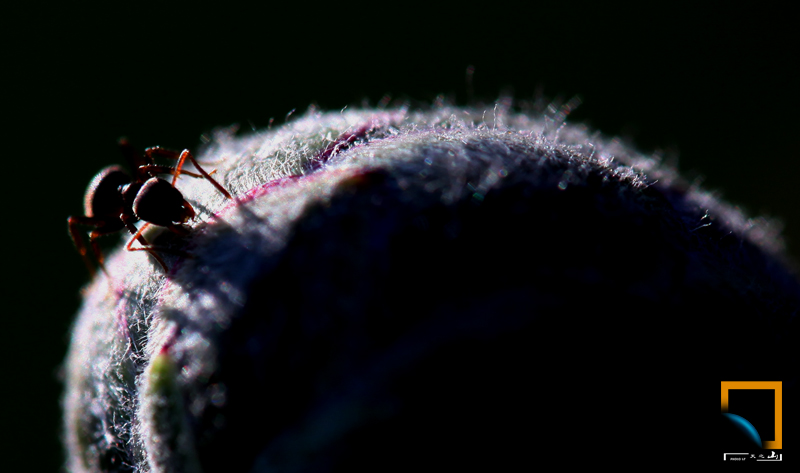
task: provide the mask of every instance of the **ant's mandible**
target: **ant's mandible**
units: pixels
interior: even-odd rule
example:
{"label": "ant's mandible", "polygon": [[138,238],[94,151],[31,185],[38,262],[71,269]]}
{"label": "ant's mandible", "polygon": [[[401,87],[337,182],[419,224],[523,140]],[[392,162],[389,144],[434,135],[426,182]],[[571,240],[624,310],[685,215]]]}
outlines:
{"label": "ant's mandible", "polygon": [[[68,220],[69,232],[76,247],[92,275],[95,271],[88,255],[88,248],[78,226],[94,227],[89,236],[89,243],[101,269],[106,272],[103,256],[96,239],[126,228],[133,236],[126,246],[127,251],[146,251],[154,257],[167,273],[167,266],[156,251],[165,249],[151,246],[141,233],[151,224],[165,227],[184,237],[190,231],[182,225],[196,216],[195,211],[174,186],[180,175],[208,179],[227,199],[232,199],[231,195],[199,165],[189,150],[178,152],[156,147],[146,149],[143,156],[139,155],[125,138],[118,141],[122,152],[134,170],[132,178],[119,166],[107,166],[95,176],[87,189],[84,199],[85,216],[70,216]],[[178,159],[177,167],[157,165],[154,158]],[[186,158],[192,162],[199,174],[182,170]],[[156,177],[159,174],[173,174],[172,183]],[[133,224],[140,220],[146,223],[139,229]],[[140,247],[132,248],[134,241],[140,242]]]}

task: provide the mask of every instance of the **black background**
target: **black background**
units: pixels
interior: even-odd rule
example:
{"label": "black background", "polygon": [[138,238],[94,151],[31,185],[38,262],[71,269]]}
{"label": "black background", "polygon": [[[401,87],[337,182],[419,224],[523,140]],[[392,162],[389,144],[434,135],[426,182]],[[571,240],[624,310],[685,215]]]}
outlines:
{"label": "black background", "polygon": [[[201,133],[238,122],[243,130],[265,127],[273,116],[279,124],[291,109],[301,114],[312,102],[325,110],[378,102],[384,95],[431,104],[440,93],[460,104],[467,103],[466,69],[473,65],[474,98],[489,105],[503,93],[530,100],[538,89],[551,98],[581,96],[583,103],[569,121],[585,122],[607,134],[625,136],[643,150],[678,153],[680,169],[691,178],[705,177],[704,184],[750,212],[779,216],[785,221],[790,252],[800,256],[800,191],[795,181],[800,172],[797,54],[798,32],[789,11],[724,7],[699,9],[580,7],[566,4],[524,7],[492,3],[475,10],[462,3],[439,7],[398,4],[356,4],[239,6],[238,2],[146,7],[137,4],[91,6],[75,2],[4,12],[3,162],[5,207],[3,246],[6,271],[3,404],[4,465],[11,471],[56,471],[64,460],[59,441],[60,391],[57,370],[67,348],[70,325],[79,303],[79,289],[89,278],[66,232],[67,215],[82,213],[83,192],[92,176],[103,166],[121,161],[115,141],[125,134],[140,146],[197,147]],[[709,379],[708,397],[715,404],[717,379]]]}

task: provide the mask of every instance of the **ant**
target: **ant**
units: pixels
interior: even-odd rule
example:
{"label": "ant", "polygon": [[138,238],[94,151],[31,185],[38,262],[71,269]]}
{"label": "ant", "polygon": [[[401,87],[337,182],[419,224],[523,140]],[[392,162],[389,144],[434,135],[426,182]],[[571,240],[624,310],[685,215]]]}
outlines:
{"label": "ant", "polygon": [[[95,275],[95,271],[87,254],[87,248],[78,226],[94,227],[89,236],[89,243],[102,271],[107,274],[103,256],[97,243],[97,238],[126,228],[133,236],[126,246],[127,251],[146,251],[156,259],[166,273],[168,269],[162,258],[158,255],[157,250],[166,250],[149,244],[141,233],[151,224],[165,227],[179,235],[186,236],[190,231],[182,225],[196,216],[195,211],[174,186],[180,174],[198,178],[205,178],[227,198],[232,199],[231,195],[199,165],[188,149],[179,153],[159,147],[146,148],[143,157],[137,153],[125,138],[119,141],[120,150],[134,170],[133,178],[119,166],[108,166],[95,175],[87,189],[84,199],[85,216],[70,216],[68,220],[69,232],[91,275]],[[179,160],[176,167],[155,164],[155,158]],[[199,174],[182,170],[186,158],[192,162]],[[171,183],[157,177],[158,173],[174,175]],[[138,230],[134,223],[140,220],[146,222]],[[131,247],[136,240],[140,243],[140,247]]]}

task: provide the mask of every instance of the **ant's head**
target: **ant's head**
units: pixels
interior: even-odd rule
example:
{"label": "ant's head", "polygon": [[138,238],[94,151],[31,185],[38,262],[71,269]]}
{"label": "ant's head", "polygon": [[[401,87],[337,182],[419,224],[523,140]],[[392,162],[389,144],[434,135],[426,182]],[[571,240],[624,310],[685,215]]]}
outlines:
{"label": "ant's head", "polygon": [[195,217],[195,212],[190,204],[185,200],[180,192],[165,180],[157,178],[151,178],[144,183],[138,193],[133,203],[133,211],[139,219],[160,226],[172,227],[176,224],[182,224]]}

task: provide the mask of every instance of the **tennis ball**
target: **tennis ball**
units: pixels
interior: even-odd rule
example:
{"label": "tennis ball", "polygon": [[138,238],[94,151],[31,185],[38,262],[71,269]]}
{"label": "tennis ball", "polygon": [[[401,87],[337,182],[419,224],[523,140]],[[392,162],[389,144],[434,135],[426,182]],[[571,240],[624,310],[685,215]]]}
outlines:
{"label": "tennis ball", "polygon": [[389,109],[307,114],[280,127],[244,136],[219,131],[199,154],[199,160],[236,199],[228,202],[207,180],[181,177],[176,185],[198,213],[187,237],[168,232],[148,234],[169,268],[167,274],[147,252],[116,251],[86,289],[66,362],[64,433],[69,471],[204,472],[462,470],[519,468],[555,452],[603,453],[614,447],[635,453],[676,439],[676,429],[652,418],[654,410],[684,430],[698,401],[681,394],[683,388],[758,375],[796,381],[796,368],[787,351],[796,342],[800,289],[775,225],[763,218],[753,219],[679,177],[676,171],[622,143],[552,117],[499,106],[491,110],[442,106],[425,110]]}

